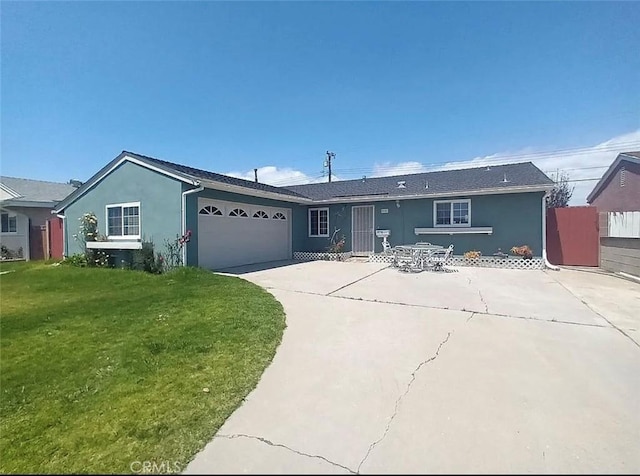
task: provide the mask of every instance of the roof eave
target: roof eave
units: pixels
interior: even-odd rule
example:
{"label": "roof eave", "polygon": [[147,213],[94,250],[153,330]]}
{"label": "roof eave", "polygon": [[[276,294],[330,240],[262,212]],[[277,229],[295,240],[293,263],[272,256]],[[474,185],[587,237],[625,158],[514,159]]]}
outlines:
{"label": "roof eave", "polygon": [[0,201],[0,205],[4,207],[6,206],[15,207],[45,208],[55,208],[57,201],[39,201],[31,200],[9,199],[6,200]]}
{"label": "roof eave", "polygon": [[13,198],[17,198],[21,196],[18,192],[12,189],[4,184],[0,182],[0,189],[2,190],[13,197]]}
{"label": "roof eave", "polygon": [[128,161],[191,185],[197,186],[201,183],[195,178],[185,174],[159,166],[159,165],[146,160],[144,158],[128,152],[124,152],[119,155],[76,190],[58,204],[54,212],[58,214],[90,190],[124,162]]}
{"label": "roof eave", "polygon": [[201,185],[207,187],[205,188],[228,192],[277,200],[296,203],[313,203],[313,200],[304,197],[300,197],[284,194],[256,189],[214,181],[205,180],[201,180]]}
{"label": "roof eave", "polygon": [[340,203],[363,202],[397,200],[407,200],[425,198],[434,198],[464,196],[486,195],[516,193],[537,192],[545,192],[553,189],[553,184],[548,184],[544,185],[524,186],[517,187],[468,190],[460,190],[448,192],[441,192],[397,195],[364,195],[348,197],[343,197],[319,200],[314,200],[313,204],[320,203],[324,204],[335,203]]}

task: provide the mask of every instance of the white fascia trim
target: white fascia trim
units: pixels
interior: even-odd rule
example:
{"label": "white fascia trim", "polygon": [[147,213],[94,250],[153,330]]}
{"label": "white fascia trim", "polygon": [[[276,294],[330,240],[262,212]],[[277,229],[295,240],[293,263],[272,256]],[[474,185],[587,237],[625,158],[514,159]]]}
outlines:
{"label": "white fascia trim", "polygon": [[545,186],[519,187],[465,191],[460,191],[441,193],[425,194],[403,195],[387,195],[383,196],[379,195],[344,197],[321,200],[313,200],[314,204],[346,203],[359,202],[391,201],[396,200],[435,199],[450,197],[460,197],[480,195],[506,194],[513,193],[542,192],[548,192],[554,185],[546,185]]}
{"label": "white fascia trim", "polygon": [[89,249],[142,249],[142,242],[138,241],[121,241],[117,242],[103,241],[91,241],[86,243],[86,247]]}
{"label": "white fascia trim", "polygon": [[248,196],[266,198],[287,202],[312,204],[314,201],[310,199],[299,197],[293,197],[289,195],[282,195],[278,193],[254,189],[250,189],[242,186],[227,184],[219,182],[202,180],[201,184],[210,189],[235,193]]}
{"label": "white fascia trim", "polygon": [[9,199],[1,202],[3,206],[21,207],[44,208],[53,208],[57,202],[51,201],[39,201],[17,200]]}
{"label": "white fascia trim", "polygon": [[[67,206],[76,201],[99,183],[114,170],[126,161],[131,162],[169,177],[173,178],[182,182],[197,186],[200,183],[195,179],[173,173],[150,164],[142,160],[126,155],[125,155],[112,166],[95,179],[87,188],[77,195]],[[58,213],[65,209],[63,208],[56,208],[53,212]]]}
{"label": "white fascia trim", "polygon": [[2,183],[0,183],[0,189],[1,189],[10,195],[11,195],[15,198],[17,198],[21,196],[20,194]]}
{"label": "white fascia trim", "polygon": [[426,228],[414,228],[414,233],[417,235],[422,235],[439,234],[443,235],[466,234],[486,234],[491,235],[493,231],[493,227],[469,227],[449,226],[447,227],[441,226],[438,227]]}

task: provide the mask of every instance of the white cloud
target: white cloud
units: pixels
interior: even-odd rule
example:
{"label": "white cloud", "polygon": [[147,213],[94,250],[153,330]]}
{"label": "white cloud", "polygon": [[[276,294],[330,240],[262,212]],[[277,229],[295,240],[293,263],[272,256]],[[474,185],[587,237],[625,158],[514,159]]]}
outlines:
{"label": "white cloud", "polygon": [[[259,167],[257,173],[259,182],[271,185],[282,186],[324,182],[328,181],[328,177],[324,176],[311,176],[301,171],[290,168],[284,168],[280,169],[274,166]],[[226,175],[252,181],[254,180],[254,170],[244,172],[230,172],[224,174]],[[334,173],[331,180],[341,180]]]}
{"label": "white cloud", "polygon": [[570,205],[586,205],[586,198],[598,180],[588,181],[580,181],[585,179],[600,178],[619,153],[622,152],[640,149],[640,129],[629,133],[620,135],[596,145],[550,152],[537,150],[532,146],[515,152],[503,152],[474,158],[469,160],[432,165],[428,165],[415,161],[402,162],[397,164],[385,163],[374,165],[374,177],[424,172],[438,170],[449,170],[490,165],[531,161],[554,180],[557,172],[569,174],[569,180],[577,180],[569,184],[575,187]]}
{"label": "white cloud", "polygon": [[418,173],[426,172],[430,169],[427,166],[416,161],[408,161],[406,162],[401,162],[394,165],[390,162],[380,163],[376,163],[373,170],[372,177],[378,177],[398,175]]}
{"label": "white cloud", "polygon": [[[366,175],[376,177],[398,175],[440,170],[447,170],[530,161],[555,180],[556,171],[566,172],[571,180],[579,180],[570,184],[575,187],[570,205],[585,205],[587,196],[598,181],[578,181],[585,179],[600,178],[619,153],[622,152],[640,149],[640,129],[635,131],[617,136],[596,145],[549,152],[531,147],[524,148],[514,152],[502,152],[489,155],[476,157],[470,160],[437,164],[424,164],[417,161],[408,161],[396,163],[388,162],[374,164],[372,173]],[[327,176],[311,176],[301,171],[290,168],[278,168],[274,166],[266,166],[258,169],[259,182],[280,186],[327,182]],[[255,178],[252,170],[247,172],[230,172],[225,175],[251,180]],[[342,179],[334,174],[332,180],[337,181]]]}

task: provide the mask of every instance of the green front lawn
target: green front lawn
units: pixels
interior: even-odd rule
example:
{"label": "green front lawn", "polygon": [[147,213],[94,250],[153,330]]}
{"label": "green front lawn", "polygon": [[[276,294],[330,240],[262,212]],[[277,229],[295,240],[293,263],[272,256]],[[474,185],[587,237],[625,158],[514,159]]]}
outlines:
{"label": "green front lawn", "polygon": [[170,462],[173,468],[181,471],[192,456],[201,449],[251,390],[274,355],[286,324],[282,307],[269,293],[246,281],[191,268],[182,269],[160,276],[125,270],[76,268],[38,263],[0,263],[0,271],[13,271],[0,276],[0,473],[130,473],[140,468],[132,462]]}

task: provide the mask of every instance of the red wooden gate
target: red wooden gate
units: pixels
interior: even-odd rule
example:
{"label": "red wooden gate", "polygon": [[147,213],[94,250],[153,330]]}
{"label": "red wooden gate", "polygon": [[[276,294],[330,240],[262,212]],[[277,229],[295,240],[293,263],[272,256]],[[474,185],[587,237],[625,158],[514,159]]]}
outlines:
{"label": "red wooden gate", "polygon": [[49,250],[50,258],[55,259],[59,259],[63,258],[63,251],[64,247],[63,240],[63,219],[56,217],[48,220],[49,236]]}
{"label": "red wooden gate", "polygon": [[548,260],[554,265],[599,266],[599,229],[597,207],[583,206],[581,207],[568,207],[551,209],[547,210],[547,222],[546,235]]}

